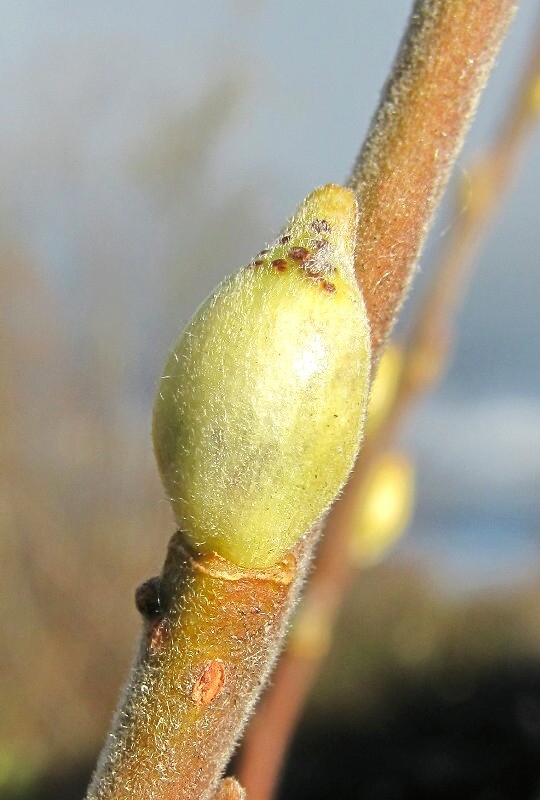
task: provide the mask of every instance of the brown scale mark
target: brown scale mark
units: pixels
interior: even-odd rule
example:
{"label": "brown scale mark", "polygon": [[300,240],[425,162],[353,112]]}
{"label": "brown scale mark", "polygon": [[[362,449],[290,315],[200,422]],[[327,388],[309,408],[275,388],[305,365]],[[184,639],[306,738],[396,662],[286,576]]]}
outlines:
{"label": "brown scale mark", "polygon": [[273,267],[274,267],[279,271],[281,272],[286,270],[287,266],[287,262],[285,259],[281,258],[280,259],[276,259],[271,262]]}
{"label": "brown scale mark", "polygon": [[254,261],[252,265],[254,267],[262,266],[264,263],[265,262],[261,259],[258,259]]}
{"label": "brown scale mark", "polygon": [[323,289],[324,290],[329,293],[333,293],[337,290],[334,284],[326,280],[322,280],[320,285]]}
{"label": "brown scale mark", "polygon": [[311,277],[330,276],[335,270],[334,266],[329,261],[322,261],[319,259],[314,259],[303,266],[304,271]]}
{"label": "brown scale mark", "polygon": [[213,659],[206,664],[202,673],[192,690],[191,699],[198,705],[208,705],[221,691],[225,682],[225,666],[223,660],[219,659]]}
{"label": "brown scale mark", "polygon": [[316,240],[313,240],[309,243],[312,248],[317,251],[328,248],[329,244],[330,243],[326,240],[320,239]]}
{"label": "brown scale mark", "polygon": [[284,235],[279,239],[280,244],[286,244],[291,240],[291,236],[289,235]]}
{"label": "brown scale mark", "polygon": [[316,219],[311,223],[311,227],[318,233],[324,232],[328,233],[331,231],[331,227],[327,220],[321,219]]}
{"label": "brown scale mark", "polygon": [[311,261],[304,265],[303,264],[303,269],[308,276],[312,278],[318,278],[322,276],[325,272],[324,266],[319,263],[315,261]]}
{"label": "brown scale mark", "polygon": [[292,247],[288,253],[289,257],[297,261],[303,262],[307,260],[310,256],[310,252],[307,248],[303,247]]}

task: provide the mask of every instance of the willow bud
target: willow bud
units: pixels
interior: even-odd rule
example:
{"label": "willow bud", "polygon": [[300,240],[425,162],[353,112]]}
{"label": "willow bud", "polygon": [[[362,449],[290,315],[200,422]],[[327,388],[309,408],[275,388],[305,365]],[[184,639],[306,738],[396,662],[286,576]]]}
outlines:
{"label": "willow bud", "polygon": [[215,553],[245,568],[266,568],[276,563],[326,510],[347,479],[360,444],[368,392],[370,356],[370,340],[366,313],[353,268],[357,208],[354,193],[342,187],[330,184],[313,192],[301,205],[278,239],[249,265],[221,283],[188,324],[168,359],[154,408],[153,435],[158,466],[178,524],[190,546],[199,554]]}

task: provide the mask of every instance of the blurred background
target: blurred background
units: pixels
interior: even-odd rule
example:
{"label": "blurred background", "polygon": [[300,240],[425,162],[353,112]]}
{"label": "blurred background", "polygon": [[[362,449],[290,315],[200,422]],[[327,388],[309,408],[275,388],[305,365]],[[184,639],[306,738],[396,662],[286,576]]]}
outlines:
{"label": "blurred background", "polygon": [[[345,4],[220,0],[199,3],[84,0],[0,0],[0,176],[0,373],[0,562],[0,796],[8,798],[81,797],[130,662],[139,624],[132,595],[137,584],[159,570],[173,523],[157,477],[149,433],[152,400],[169,345],[196,307],[223,276],[244,264],[273,237],[301,199],[317,184],[345,180],[372,115],[411,6],[408,0],[372,0]],[[440,386],[411,415],[399,445],[416,471],[417,496],[410,528],[385,561],[363,572],[345,606],[334,649],[314,694],[283,788],[283,798],[528,798],[540,793],[540,275],[540,136],[534,135],[482,255],[457,323],[459,334],[450,370]],[[455,173],[466,184],[468,159],[493,137],[526,57],[538,13],[537,3],[523,3],[503,50]],[[423,257],[400,331],[413,312],[423,284],[461,209],[446,201]]]}

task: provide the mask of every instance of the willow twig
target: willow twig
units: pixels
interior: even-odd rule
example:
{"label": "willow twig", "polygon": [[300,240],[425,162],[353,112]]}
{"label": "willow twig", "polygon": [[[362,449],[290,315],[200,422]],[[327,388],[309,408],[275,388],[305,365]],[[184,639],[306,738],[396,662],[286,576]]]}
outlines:
{"label": "willow twig", "polygon": [[403,371],[401,385],[398,390],[398,405],[403,406],[428,389],[434,384],[447,363],[453,340],[453,327],[458,307],[465,292],[476,255],[519,167],[528,137],[540,117],[540,28],[539,24],[525,67],[498,132],[491,143],[465,172],[457,199],[458,215],[447,238],[445,246],[422,305],[415,319],[406,343],[406,357],[409,363]]}
{"label": "willow twig", "polygon": [[[469,120],[511,10],[509,3],[441,3],[426,3],[429,8],[422,26],[423,4],[416,3],[410,27],[350,183],[360,196],[361,222],[357,244],[356,263],[372,327],[375,364],[391,328],[397,306],[402,298],[433,212],[462,139],[464,120]],[[353,572],[349,557],[353,514],[359,492],[374,460],[387,447],[414,393],[425,389],[438,376],[433,366],[444,363],[440,331],[448,330],[463,289],[466,271],[488,219],[505,188],[527,130],[537,110],[538,52],[537,47],[521,83],[516,104],[510,109],[503,131],[483,163],[506,163],[507,171],[498,170],[499,181],[491,183],[490,203],[484,189],[482,206],[474,202],[475,185],[469,186],[473,198],[450,239],[409,342],[394,401],[382,428],[364,443],[362,454],[344,493],[328,517],[314,573],[306,591],[287,649],[281,658],[271,684],[246,732],[236,769],[252,800],[267,800],[272,797],[290,738],[312,683],[328,647],[332,625]]]}
{"label": "willow twig", "polygon": [[[294,576],[304,556],[300,548],[275,567],[265,571],[240,569],[221,557],[196,557],[185,549],[180,533],[172,537],[162,575],[139,586],[136,602],[145,622],[139,651],[107,742],[88,793],[88,800],[155,800],[213,800],[220,779],[249,709],[254,702],[274,660],[282,637],[289,608],[294,602]],[[219,791],[237,791],[229,783]]]}
{"label": "willow twig", "polygon": [[390,332],[439,200],[475,109],[514,9],[511,0],[419,0],[414,6],[409,26],[377,112],[348,184],[357,192],[362,217],[357,240],[356,267],[372,326],[372,343],[375,363]]}
{"label": "willow twig", "polygon": [[[210,800],[220,791],[238,792],[235,786],[218,787],[223,769],[280,647],[290,609],[294,606],[317,536],[315,529],[280,565],[264,572],[236,568],[221,557],[197,557],[184,549],[180,535],[173,538],[162,575],[139,592],[139,606],[145,622],[139,653],[87,798],[95,800]],[[400,53],[350,184],[358,194],[360,219],[357,241],[356,266],[370,316],[376,363],[408,284],[436,204],[513,11],[511,0],[423,0],[417,2]],[[242,774],[249,800],[264,796],[244,768]]]}

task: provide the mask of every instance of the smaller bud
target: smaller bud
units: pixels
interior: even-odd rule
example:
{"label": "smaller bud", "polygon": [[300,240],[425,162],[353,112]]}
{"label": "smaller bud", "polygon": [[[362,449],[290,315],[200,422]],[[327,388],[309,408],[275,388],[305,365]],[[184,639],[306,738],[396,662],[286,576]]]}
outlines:
{"label": "smaller bud", "polygon": [[400,453],[385,453],[378,458],[366,476],[364,484],[356,499],[356,508],[353,512],[353,537],[351,543],[351,552],[353,560],[358,566],[365,567],[379,562],[407,528],[412,514],[414,499],[414,470],[409,460]]}
{"label": "smaller bud", "polygon": [[530,111],[536,116],[540,116],[540,75],[535,75],[533,79],[532,79],[528,88],[527,98]]}
{"label": "smaller bud", "polygon": [[161,380],[154,409],[153,436],[158,465],[179,526],[190,546],[199,554],[215,553],[245,568],[267,568],[277,563],[329,506],[347,478],[359,448],[368,393],[370,361],[370,344],[367,317],[353,269],[357,211],[354,192],[331,184],[317,190],[307,198],[276,241],[257,256],[250,265],[224,281],[199,309],[174,347]]}
{"label": "smaller bud", "polygon": [[372,383],[366,418],[366,436],[373,436],[382,428],[393,408],[402,372],[404,361],[403,349],[395,344],[389,344],[381,357]]}

